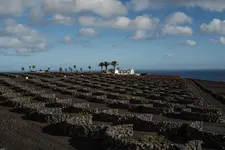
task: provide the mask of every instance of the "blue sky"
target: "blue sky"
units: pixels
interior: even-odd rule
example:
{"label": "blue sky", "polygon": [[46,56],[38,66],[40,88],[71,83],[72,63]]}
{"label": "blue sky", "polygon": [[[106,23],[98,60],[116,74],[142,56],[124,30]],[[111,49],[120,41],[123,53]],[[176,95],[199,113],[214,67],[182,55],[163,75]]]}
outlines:
{"label": "blue sky", "polygon": [[0,19],[0,71],[17,71],[23,66],[28,70],[29,65],[36,65],[37,69],[45,69],[50,66],[54,71],[60,67],[67,67],[75,65],[79,68],[87,69],[90,64],[95,70],[100,68],[96,65],[102,61],[108,61],[117,60],[121,67],[141,69],[225,69],[225,2],[221,0],[210,1],[206,0],[185,1],[183,0],[162,0],[158,1],[154,0],[125,0],[121,1],[117,0],[16,0],[0,0]]}

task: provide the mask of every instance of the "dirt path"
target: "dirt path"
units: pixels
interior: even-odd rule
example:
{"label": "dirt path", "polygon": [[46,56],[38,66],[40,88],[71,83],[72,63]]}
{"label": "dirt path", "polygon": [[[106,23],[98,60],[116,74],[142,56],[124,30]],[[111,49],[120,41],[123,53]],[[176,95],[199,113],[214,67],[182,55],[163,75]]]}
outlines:
{"label": "dirt path", "polygon": [[200,87],[199,87],[190,79],[186,79],[188,84],[190,85],[192,90],[197,94],[201,96],[204,100],[204,101],[203,105],[205,106],[209,103],[221,110],[222,113],[225,117],[225,106],[213,97],[212,95],[205,92],[200,89]]}
{"label": "dirt path", "polygon": [[21,150],[41,150],[45,149],[52,150],[69,150],[74,149],[73,147],[69,146],[69,138],[67,137],[61,137],[51,136],[43,133],[41,128],[45,126],[46,125],[40,123],[21,119],[22,115],[11,112],[10,111],[11,108],[5,107],[0,106],[0,141],[2,141],[4,147],[8,150],[16,150],[14,149]]}

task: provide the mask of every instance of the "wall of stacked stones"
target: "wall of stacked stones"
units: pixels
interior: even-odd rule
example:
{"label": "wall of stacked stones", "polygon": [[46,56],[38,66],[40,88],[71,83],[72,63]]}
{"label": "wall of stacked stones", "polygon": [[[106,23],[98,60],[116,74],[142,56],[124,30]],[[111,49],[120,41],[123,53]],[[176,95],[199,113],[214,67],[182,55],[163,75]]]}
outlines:
{"label": "wall of stacked stones", "polygon": [[[156,106],[161,106],[159,107],[153,107],[153,105],[151,104],[145,104],[149,102],[147,101],[142,101],[138,99],[136,99],[132,97],[127,97],[128,100],[107,100],[105,96],[100,97],[96,97],[88,93],[76,92],[72,92],[73,95],[81,98],[85,98],[93,102],[106,103],[108,103],[109,106],[117,108],[126,108],[130,110],[131,111],[145,113],[161,114],[164,113],[164,115],[173,115],[174,109],[179,109],[181,110],[180,117],[195,120],[200,120],[204,121],[215,122],[219,120],[220,116],[219,112],[212,109],[195,108],[190,105],[190,109],[185,109],[179,108],[179,105],[174,105],[170,103],[166,103],[161,101],[150,101],[150,103],[152,103]],[[39,82],[34,82],[31,80],[29,80],[30,82],[46,87],[52,88],[57,91],[68,93],[71,93],[71,91],[66,90],[66,88],[59,87],[46,84]],[[38,99],[43,101],[46,102],[55,102],[54,97],[51,98],[51,95],[43,94],[41,95],[43,96],[39,97],[36,95]],[[118,96],[120,95],[115,95],[115,99],[122,99]],[[192,112],[190,111],[194,111],[197,110],[197,112]],[[145,103],[143,104],[136,104],[138,103]],[[215,118],[214,120],[211,118]]]}
{"label": "wall of stacked stones", "polygon": [[[130,96],[122,96],[118,94],[115,94],[103,92],[99,91],[100,92],[91,93],[91,91],[89,88],[75,87],[76,90],[68,90],[64,87],[58,87],[57,85],[53,85],[40,82],[31,80],[28,81],[30,82],[43,87],[47,87],[63,93],[70,94],[79,98],[84,98],[90,101],[90,102],[105,103],[109,106],[113,108],[116,108],[129,109],[129,111],[144,113],[163,114],[167,116],[172,116],[176,115],[176,116],[181,118],[185,118],[188,120],[198,120],[212,122],[216,122],[220,121],[221,117],[221,113],[218,111],[214,109],[209,108],[209,109],[202,108],[196,107],[198,108],[193,108],[195,107],[187,105],[188,109],[184,109],[179,107],[179,104],[175,104],[164,102],[166,101],[158,100],[153,100],[150,101]],[[174,109],[179,110],[180,110],[180,114],[174,114]],[[193,100],[186,100],[188,105],[194,102],[193,101]],[[149,98],[153,99],[158,96],[152,96]],[[68,84],[62,83],[65,87]],[[179,100],[180,103],[183,100]],[[76,91],[79,90],[79,92]],[[106,98],[109,97],[109,99]],[[185,101],[184,99],[183,102]],[[152,104],[147,104],[150,103]]]}
{"label": "wall of stacked stones", "polygon": [[[44,91],[39,92],[34,89],[16,83],[9,80],[0,80],[7,86],[1,86],[0,90],[1,98],[4,104],[15,108],[24,113],[30,117],[40,121],[48,122],[54,124],[60,124],[59,129],[60,130],[67,135],[73,137],[86,137],[99,138],[103,140],[105,145],[108,149],[125,149],[129,147],[129,149],[184,149],[190,147],[199,149],[202,142],[217,144],[219,142],[224,140],[224,136],[220,134],[211,133],[202,130],[202,122],[183,123],[173,122],[162,122],[152,121],[153,114],[157,113],[167,115],[172,115],[174,111],[174,106],[163,102],[155,103],[161,106],[171,107],[162,111],[157,110],[152,114],[132,115],[134,114],[126,115],[121,115],[118,113],[118,109],[112,109],[100,111],[91,109],[89,105],[84,103],[72,104],[71,99],[66,102],[58,99],[53,95],[44,94]],[[147,144],[140,143],[136,141],[132,141],[127,138],[134,134],[134,130],[150,132],[157,132],[163,135],[167,136],[171,135],[178,136],[182,130],[185,135],[181,135],[187,140],[186,144],[169,144],[163,145]],[[214,118],[205,112],[210,112],[214,115],[216,114],[220,115],[218,111],[214,109],[209,109],[188,105],[188,108],[182,110],[180,115],[188,119],[192,118],[193,120],[210,121],[215,122],[218,121],[209,118]],[[128,103],[125,102],[123,107],[127,107],[130,111],[143,110],[150,108],[154,108],[149,104],[132,104],[128,99]],[[35,97],[41,102],[37,103],[33,103],[28,99],[20,98],[19,94],[14,92],[9,88],[20,90]],[[54,86],[37,81],[29,80],[28,82],[37,85],[43,85],[50,88],[54,88],[62,92],[66,92],[65,88],[58,88]],[[113,123],[113,125],[100,125],[92,123],[94,119],[105,121],[109,121]],[[63,113],[65,109],[78,114],[72,117]],[[73,93],[73,95],[80,97],[80,96],[89,99],[93,99],[88,95],[83,95],[80,93]],[[46,105],[57,106],[56,108],[52,108],[46,107]],[[103,102],[107,104],[107,101]],[[141,107],[141,109],[137,108]],[[213,116],[216,118],[220,118]]]}
{"label": "wall of stacked stones", "polygon": [[212,90],[204,86],[199,82],[194,80],[194,81],[201,89],[210,94],[215,98],[221,102],[221,103],[225,104],[225,97],[224,96],[219,94]]}
{"label": "wall of stacked stones", "polygon": [[[126,108],[130,111],[138,112],[142,113],[163,114],[166,116],[171,116],[176,115],[172,113],[174,113],[174,109],[179,109],[181,110],[180,114],[179,114],[181,118],[185,118],[188,120],[198,120],[202,121],[215,122],[219,121],[221,117],[221,112],[220,114],[218,110],[212,109],[200,108],[192,106],[193,105],[187,105],[188,109],[185,109],[179,108],[179,105],[174,105],[170,103],[166,103],[161,101],[149,101],[154,104],[154,106],[161,106],[159,107],[155,107],[151,104],[132,104],[134,103],[138,103],[139,100],[136,99],[131,97],[129,101],[129,96],[127,98],[128,100],[124,100],[120,101],[116,100],[107,100],[105,96],[103,97],[94,97],[90,94],[79,92],[81,93],[75,92],[74,91],[73,95],[81,98],[85,98],[93,102],[105,103],[109,105],[110,106],[117,108]],[[33,89],[34,92],[29,93],[31,94],[41,101],[50,103],[51,102],[56,105],[64,105],[62,104],[55,103],[55,97],[51,95],[45,94],[44,95],[42,91],[39,95],[35,95],[36,91]],[[55,86],[36,81],[34,82],[31,80],[28,81],[39,85],[46,87],[52,88],[58,91],[63,92],[70,92],[64,88],[63,88]],[[66,101],[71,103],[69,104],[73,104],[71,100]],[[116,98],[118,99],[119,95],[116,95],[115,99]],[[105,113],[99,113],[100,116]],[[80,111],[85,111],[81,109],[80,109]],[[146,103],[148,103],[147,100]]]}

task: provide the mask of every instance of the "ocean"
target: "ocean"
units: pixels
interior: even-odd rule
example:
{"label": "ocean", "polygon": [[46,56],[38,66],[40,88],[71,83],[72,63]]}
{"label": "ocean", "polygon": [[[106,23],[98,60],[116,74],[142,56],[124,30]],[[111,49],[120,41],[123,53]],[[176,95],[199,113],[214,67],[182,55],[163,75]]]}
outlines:
{"label": "ocean", "polygon": [[176,75],[185,78],[199,79],[203,80],[220,81],[224,81],[225,83],[225,70],[136,70],[137,73],[147,73],[151,74],[172,75]]}

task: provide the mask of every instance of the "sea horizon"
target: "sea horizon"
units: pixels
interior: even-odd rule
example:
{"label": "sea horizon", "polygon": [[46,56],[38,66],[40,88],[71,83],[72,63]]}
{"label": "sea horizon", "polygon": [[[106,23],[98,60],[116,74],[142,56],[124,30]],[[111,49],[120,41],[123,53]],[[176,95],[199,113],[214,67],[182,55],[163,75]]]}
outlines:
{"label": "sea horizon", "polygon": [[183,78],[199,79],[204,80],[217,81],[221,81],[225,82],[225,69],[202,69],[196,70],[198,69],[192,70],[187,69],[183,69],[181,70],[136,70],[137,73],[147,73],[157,75],[174,75],[179,76]]}

